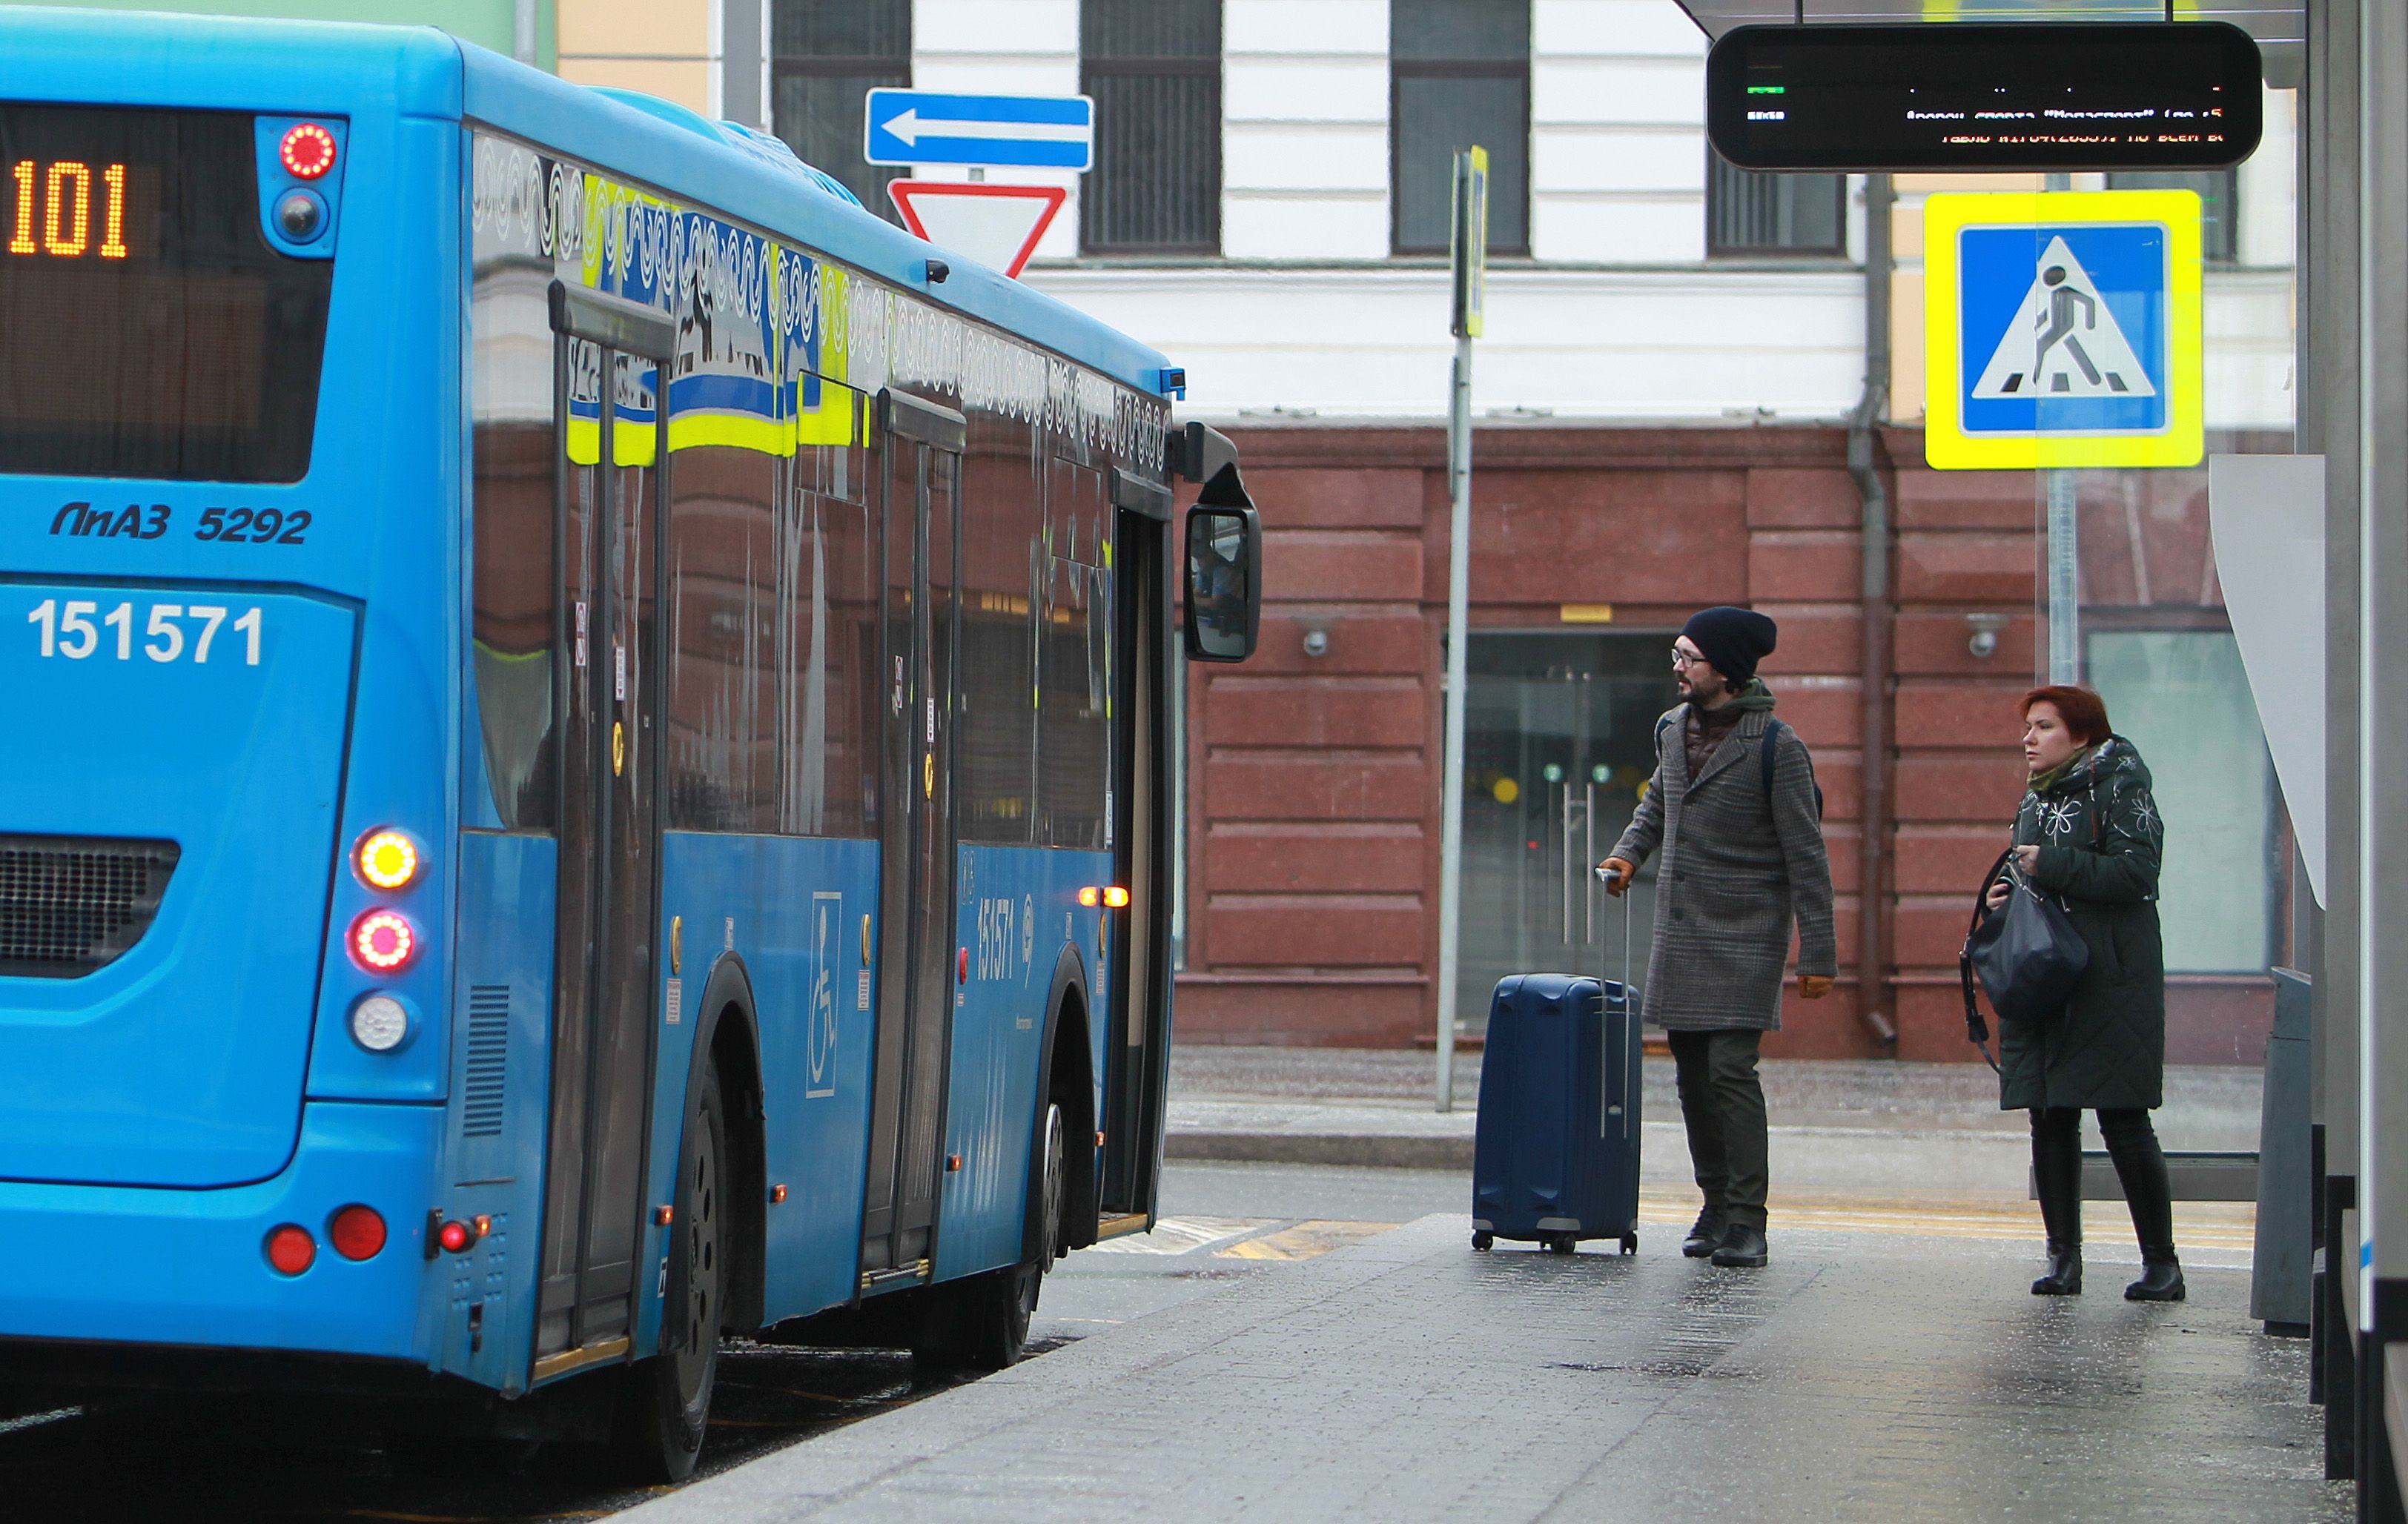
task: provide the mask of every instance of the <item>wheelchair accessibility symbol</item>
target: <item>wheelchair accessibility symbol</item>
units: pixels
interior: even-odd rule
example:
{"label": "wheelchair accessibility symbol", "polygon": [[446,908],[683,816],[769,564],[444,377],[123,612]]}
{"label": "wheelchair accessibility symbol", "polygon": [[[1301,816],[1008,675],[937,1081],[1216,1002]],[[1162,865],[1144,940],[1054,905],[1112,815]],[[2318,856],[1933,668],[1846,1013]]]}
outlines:
{"label": "wheelchair accessibility symbol", "polygon": [[818,1098],[835,1095],[833,1062],[838,1034],[835,980],[838,976],[836,963],[841,951],[842,895],[830,892],[816,892],[813,896],[813,974],[806,1039],[807,1073],[806,1098]]}
{"label": "wheelchair accessibility symbol", "polygon": [[1927,459],[1942,469],[2192,465],[2203,457],[2200,200],[2192,191],[1936,194],[1926,205],[1927,326]]}

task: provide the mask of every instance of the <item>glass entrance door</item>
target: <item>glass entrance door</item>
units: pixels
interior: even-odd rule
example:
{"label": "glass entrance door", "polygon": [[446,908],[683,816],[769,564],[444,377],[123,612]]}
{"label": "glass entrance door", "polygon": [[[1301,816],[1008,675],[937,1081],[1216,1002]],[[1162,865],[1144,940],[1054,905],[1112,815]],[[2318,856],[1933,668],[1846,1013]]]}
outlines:
{"label": "glass entrance door", "polygon": [[1634,979],[1642,983],[1652,917],[1654,866],[1644,868],[1627,902],[1612,901],[1590,871],[1620,837],[1652,774],[1654,722],[1677,699],[1665,654],[1670,637],[1656,634],[1473,634],[1469,650],[1462,919],[1456,1007],[1465,1032],[1483,1033],[1496,983],[1515,972],[1559,972],[1622,976],[1627,925]]}

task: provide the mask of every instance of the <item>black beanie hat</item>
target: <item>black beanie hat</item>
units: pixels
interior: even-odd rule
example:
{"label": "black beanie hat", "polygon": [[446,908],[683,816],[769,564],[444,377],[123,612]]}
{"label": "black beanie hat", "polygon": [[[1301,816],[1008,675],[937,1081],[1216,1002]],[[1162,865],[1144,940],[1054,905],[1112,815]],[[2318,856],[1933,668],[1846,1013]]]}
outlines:
{"label": "black beanie hat", "polygon": [[1742,687],[1755,677],[1758,662],[1775,649],[1778,630],[1774,620],[1754,610],[1726,605],[1706,608],[1692,616],[1682,631],[1710,664],[1736,686]]}

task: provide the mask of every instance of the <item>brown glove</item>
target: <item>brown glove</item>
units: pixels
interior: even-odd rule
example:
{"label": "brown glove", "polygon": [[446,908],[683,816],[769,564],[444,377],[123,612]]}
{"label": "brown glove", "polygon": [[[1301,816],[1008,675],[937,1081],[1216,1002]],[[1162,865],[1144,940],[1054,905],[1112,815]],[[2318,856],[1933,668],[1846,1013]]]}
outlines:
{"label": "brown glove", "polygon": [[1606,887],[1610,895],[1617,897],[1626,892],[1635,873],[1635,864],[1617,857],[1609,857],[1600,866],[1607,875]]}
{"label": "brown glove", "polygon": [[1827,997],[1833,986],[1834,980],[1832,976],[1821,976],[1800,975],[1799,984],[1799,992],[1804,999],[1818,1000]]}

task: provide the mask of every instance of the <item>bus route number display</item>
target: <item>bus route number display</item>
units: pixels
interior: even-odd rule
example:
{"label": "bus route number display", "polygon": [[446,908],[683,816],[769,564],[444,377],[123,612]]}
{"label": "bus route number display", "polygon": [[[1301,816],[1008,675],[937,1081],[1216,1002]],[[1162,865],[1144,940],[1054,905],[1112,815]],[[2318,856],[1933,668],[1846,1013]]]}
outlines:
{"label": "bus route number display", "polygon": [[1715,150],[1736,166],[1761,171],[1904,170],[1988,171],[2200,170],[2235,165],[2257,150],[2261,133],[2262,60],[2250,36],[2227,22],[1928,23],[1902,25],[1755,25],[1734,29],[1714,44],[1707,66],[1707,129]]}
{"label": "bus route number display", "polygon": [[[12,161],[6,188],[13,202],[0,226],[8,230],[7,255],[67,259],[125,260],[145,241],[139,235],[129,239],[129,227],[146,229],[156,224],[147,192],[155,192],[156,177],[125,163],[22,158]],[[130,211],[129,200],[141,204]]]}

